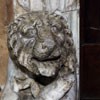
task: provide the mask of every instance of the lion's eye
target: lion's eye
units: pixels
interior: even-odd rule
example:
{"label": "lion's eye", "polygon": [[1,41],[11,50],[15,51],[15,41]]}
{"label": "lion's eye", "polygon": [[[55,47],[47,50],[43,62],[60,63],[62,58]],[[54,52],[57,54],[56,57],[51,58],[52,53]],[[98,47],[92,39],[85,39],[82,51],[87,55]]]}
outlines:
{"label": "lion's eye", "polygon": [[24,27],[22,33],[22,35],[28,38],[32,38],[32,37],[36,36],[37,30],[33,27]]}

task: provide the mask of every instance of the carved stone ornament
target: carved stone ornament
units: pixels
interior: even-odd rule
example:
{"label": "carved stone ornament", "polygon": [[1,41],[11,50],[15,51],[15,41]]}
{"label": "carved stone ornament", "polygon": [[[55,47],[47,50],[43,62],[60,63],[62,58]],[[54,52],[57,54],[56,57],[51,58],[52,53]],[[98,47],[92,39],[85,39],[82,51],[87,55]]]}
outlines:
{"label": "carved stone ornament", "polygon": [[17,18],[12,22],[10,24],[8,27],[8,48],[10,57],[9,59],[11,64],[8,67],[8,78],[6,84],[1,100],[76,100],[75,97],[76,94],[75,89],[75,74],[76,58],[76,54],[72,37],[72,34],[70,30],[64,17],[54,12],[52,13],[44,12],[46,13],[40,12],[33,12],[25,14]]}

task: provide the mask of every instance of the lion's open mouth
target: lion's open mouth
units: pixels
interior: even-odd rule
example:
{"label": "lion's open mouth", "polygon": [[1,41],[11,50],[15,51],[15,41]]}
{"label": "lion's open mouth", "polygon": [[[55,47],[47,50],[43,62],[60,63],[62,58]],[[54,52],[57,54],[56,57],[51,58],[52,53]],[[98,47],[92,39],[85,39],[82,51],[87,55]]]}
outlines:
{"label": "lion's open mouth", "polygon": [[42,76],[50,77],[55,76],[57,71],[59,71],[57,70],[61,68],[60,67],[59,61],[61,57],[61,55],[54,57],[49,57],[41,60],[37,58],[32,57],[31,62],[32,60],[33,67],[32,65],[33,69],[35,65],[35,68],[37,68],[38,73]]}
{"label": "lion's open mouth", "polygon": [[50,57],[42,59],[36,58],[37,57],[33,57],[30,59],[35,59],[35,60],[43,62],[48,61],[54,61],[60,59],[61,55],[54,57]]}
{"label": "lion's open mouth", "polygon": [[54,81],[57,77],[58,73],[57,73],[53,76],[48,77],[41,75],[39,75],[34,78],[37,83],[38,81],[38,83],[43,85],[47,85]]}
{"label": "lion's open mouth", "polygon": [[54,57],[48,58],[50,57],[41,60],[36,58],[32,57],[32,59],[34,63],[37,67],[40,74],[38,75],[36,75],[35,79],[34,77],[35,81],[36,81],[41,84],[43,85],[47,85],[51,83],[52,82],[57,78],[59,70],[58,72],[59,68],[60,70],[60,65],[56,62],[59,62],[59,60],[61,57],[61,55],[60,55],[56,57]]}

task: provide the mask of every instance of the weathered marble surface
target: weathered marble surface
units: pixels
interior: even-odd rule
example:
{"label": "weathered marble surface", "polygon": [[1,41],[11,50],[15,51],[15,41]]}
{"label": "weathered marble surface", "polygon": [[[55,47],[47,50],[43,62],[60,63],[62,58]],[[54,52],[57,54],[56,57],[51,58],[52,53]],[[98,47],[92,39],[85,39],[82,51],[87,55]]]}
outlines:
{"label": "weathered marble surface", "polygon": [[[11,24],[9,28],[8,42],[8,46],[10,53],[10,58],[8,68],[8,78],[7,83],[5,89],[3,93],[2,100],[77,100],[76,95],[76,75],[78,71],[76,67],[76,53],[78,59],[79,55],[79,46],[78,48],[79,40],[79,28],[78,30],[79,24],[79,17],[78,10],[79,5],[77,5],[78,0],[53,0],[51,3],[51,0],[14,0],[14,11],[16,20],[12,23]],[[45,13],[43,15],[43,11],[47,11],[50,13],[49,14],[55,10],[57,9],[61,11],[56,11],[56,12],[55,16],[59,16],[57,17],[47,17]],[[42,11],[42,14],[28,14],[24,15],[25,18],[17,18],[17,16],[22,15],[27,12],[29,13],[32,11],[35,13],[35,11]],[[60,28],[62,22],[66,26],[65,30],[64,27]],[[74,47],[73,49],[75,43],[77,53],[76,51],[75,53]],[[69,29],[72,29],[73,35],[73,37],[71,32]],[[63,44],[65,44],[65,46],[66,50],[64,50]],[[64,18],[65,20],[63,21],[60,20]],[[59,58],[61,54],[62,56],[63,57]],[[61,15],[63,17],[60,19]],[[17,38],[19,40],[16,42]],[[48,23],[48,21],[52,21]],[[66,27],[67,29],[65,32]],[[66,35],[64,34],[69,33]],[[66,41],[67,43],[63,42]],[[66,21],[67,19],[68,23]],[[47,18],[48,20],[45,19]],[[22,21],[25,20],[27,21]],[[38,37],[37,35],[38,32]]]}
{"label": "weathered marble surface", "polygon": [[75,92],[76,94],[75,88],[76,84],[75,83],[75,76],[76,58],[76,54],[74,46],[74,42],[72,38],[72,33],[69,28],[66,21],[63,16],[62,17],[60,13],[56,12],[50,14],[49,12],[32,12],[21,16],[16,19],[9,25],[8,30],[8,47],[10,55],[10,60],[11,64],[8,67],[8,79],[2,96],[1,100],[26,100],[38,100],[75,100],[76,98]]}

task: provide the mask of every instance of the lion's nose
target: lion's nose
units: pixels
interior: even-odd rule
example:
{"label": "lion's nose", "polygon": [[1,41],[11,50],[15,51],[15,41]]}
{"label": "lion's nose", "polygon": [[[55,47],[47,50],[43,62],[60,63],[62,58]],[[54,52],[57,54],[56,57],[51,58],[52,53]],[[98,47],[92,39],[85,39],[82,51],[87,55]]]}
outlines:
{"label": "lion's nose", "polygon": [[55,42],[51,40],[48,39],[43,42],[40,42],[36,43],[35,47],[34,45],[33,53],[34,57],[40,60],[43,60],[47,58],[52,52],[55,46]]}

